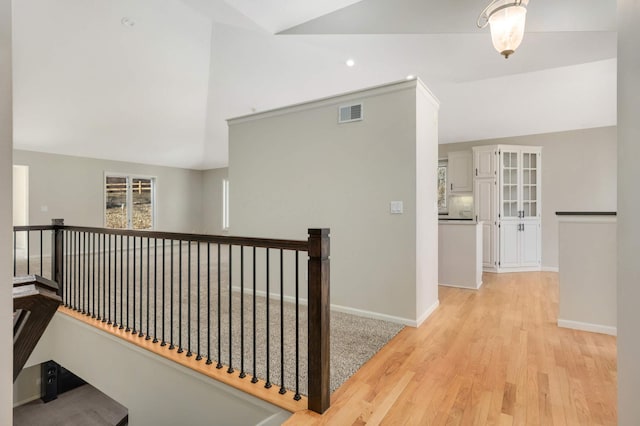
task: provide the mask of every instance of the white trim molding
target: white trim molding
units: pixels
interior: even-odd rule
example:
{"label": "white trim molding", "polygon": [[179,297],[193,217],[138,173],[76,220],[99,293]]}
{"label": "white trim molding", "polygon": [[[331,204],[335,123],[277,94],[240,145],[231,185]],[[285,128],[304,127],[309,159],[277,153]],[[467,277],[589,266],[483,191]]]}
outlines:
{"label": "white trim molding", "polygon": [[418,318],[415,325],[411,325],[414,327],[418,327],[422,325],[428,318],[439,306],[439,300],[435,300],[437,301],[431,306],[421,315]]}
{"label": "white trim molding", "polygon": [[543,271],[541,272],[554,272],[559,273],[559,267],[543,266],[541,270]]}
{"label": "white trim molding", "polygon": [[617,336],[617,327],[575,321],[568,320],[558,319],[557,323],[558,327],[566,328],[584,331],[605,334],[615,336]]}
{"label": "white trim molding", "polygon": [[483,280],[476,284],[478,285],[476,287],[472,287],[454,284],[440,283],[437,285],[442,286],[456,288],[472,290],[479,290],[483,284]]}

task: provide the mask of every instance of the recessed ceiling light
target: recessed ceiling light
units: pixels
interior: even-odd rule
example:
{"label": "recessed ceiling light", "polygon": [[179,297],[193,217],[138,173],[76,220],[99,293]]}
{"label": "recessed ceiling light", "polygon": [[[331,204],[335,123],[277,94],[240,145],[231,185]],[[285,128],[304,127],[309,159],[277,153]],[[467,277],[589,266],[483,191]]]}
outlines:
{"label": "recessed ceiling light", "polygon": [[355,61],[353,59],[349,59],[346,61],[346,65],[349,67],[353,67],[355,65]]}
{"label": "recessed ceiling light", "polygon": [[121,20],[121,24],[126,27],[131,28],[135,26],[136,22],[132,19],[127,17],[123,17]]}
{"label": "recessed ceiling light", "polygon": [[416,78],[415,75],[411,74],[410,74],[406,76],[407,81],[408,80],[412,80]]}

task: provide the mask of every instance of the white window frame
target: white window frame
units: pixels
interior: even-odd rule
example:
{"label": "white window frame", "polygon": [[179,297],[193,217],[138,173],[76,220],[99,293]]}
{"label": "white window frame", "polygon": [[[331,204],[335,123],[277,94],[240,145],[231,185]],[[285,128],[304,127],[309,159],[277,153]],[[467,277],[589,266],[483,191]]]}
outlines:
{"label": "white window frame", "polygon": [[[444,215],[448,214],[449,202],[448,203],[449,191],[449,186],[448,179],[449,175],[448,164],[448,159],[440,159],[438,162],[438,170],[442,167],[445,168],[445,183],[444,190],[445,188],[444,197],[444,206],[442,207],[438,206],[438,214]],[[439,181],[439,177],[437,177],[437,181]]]}
{"label": "white window frame", "polygon": [[155,230],[156,225],[157,205],[156,187],[157,185],[157,177],[148,175],[121,173],[123,172],[104,172],[103,183],[102,189],[103,193],[103,202],[102,206],[103,212],[103,227],[107,228],[106,214],[107,194],[106,187],[107,181],[107,177],[119,177],[127,179],[127,192],[126,196],[127,212],[127,230],[133,230],[133,211],[132,180],[136,178],[143,179],[147,179],[151,181],[151,201],[152,207],[151,228],[146,230],[149,231]]}

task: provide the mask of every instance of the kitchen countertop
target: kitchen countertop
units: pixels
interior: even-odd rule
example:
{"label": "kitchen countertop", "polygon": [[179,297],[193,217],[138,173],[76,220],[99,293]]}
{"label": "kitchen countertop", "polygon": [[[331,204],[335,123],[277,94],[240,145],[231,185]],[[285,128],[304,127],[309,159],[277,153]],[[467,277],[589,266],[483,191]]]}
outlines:
{"label": "kitchen countertop", "polygon": [[480,223],[482,223],[474,220],[468,219],[470,220],[464,219],[440,219],[438,220],[439,224],[456,225],[476,225]]}

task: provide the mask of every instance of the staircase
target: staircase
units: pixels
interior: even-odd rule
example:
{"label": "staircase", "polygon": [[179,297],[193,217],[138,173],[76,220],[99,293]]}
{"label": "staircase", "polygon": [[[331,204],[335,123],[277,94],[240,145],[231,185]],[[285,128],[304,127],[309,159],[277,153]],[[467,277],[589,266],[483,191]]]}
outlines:
{"label": "staircase", "polygon": [[14,350],[13,381],[15,381],[58,308],[62,304],[62,300],[58,293],[58,285],[54,282],[37,275],[32,275],[23,277],[15,277],[13,281],[13,303],[14,307],[13,320]]}

